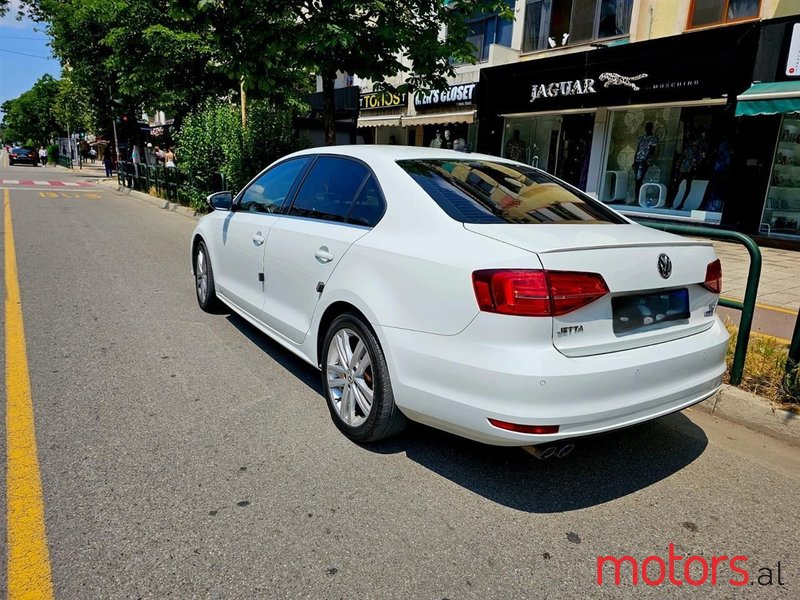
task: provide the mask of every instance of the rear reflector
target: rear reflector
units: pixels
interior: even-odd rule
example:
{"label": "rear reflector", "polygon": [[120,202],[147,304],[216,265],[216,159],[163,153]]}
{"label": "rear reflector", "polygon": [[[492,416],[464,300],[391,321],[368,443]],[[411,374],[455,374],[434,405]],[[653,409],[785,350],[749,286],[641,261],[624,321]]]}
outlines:
{"label": "rear reflector", "polygon": [[601,275],[594,273],[536,270],[506,270],[498,269],[474,271],[472,276],[474,290],[479,307],[482,311],[521,316],[556,316],[566,314],[589,304],[609,293],[607,286]]}
{"label": "rear reflector", "polygon": [[553,434],[559,431],[559,425],[525,425],[512,423],[489,418],[488,420],[490,424],[498,428],[514,432],[520,433],[544,435],[545,434]]}
{"label": "rear reflector", "polygon": [[708,264],[705,279],[702,285],[710,291],[716,294],[720,294],[722,286],[722,271],[720,259],[718,259]]}

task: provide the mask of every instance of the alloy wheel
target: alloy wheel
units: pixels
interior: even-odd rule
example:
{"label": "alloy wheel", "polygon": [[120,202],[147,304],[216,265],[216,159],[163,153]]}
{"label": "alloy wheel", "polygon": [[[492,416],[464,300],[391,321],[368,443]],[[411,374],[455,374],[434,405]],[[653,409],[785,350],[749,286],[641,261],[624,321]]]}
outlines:
{"label": "alloy wheel", "polygon": [[329,399],[335,412],[344,423],[351,427],[358,427],[366,421],[372,409],[374,393],[374,381],[371,357],[366,345],[357,333],[347,327],[336,332],[329,345],[326,362],[327,368],[327,383]]}

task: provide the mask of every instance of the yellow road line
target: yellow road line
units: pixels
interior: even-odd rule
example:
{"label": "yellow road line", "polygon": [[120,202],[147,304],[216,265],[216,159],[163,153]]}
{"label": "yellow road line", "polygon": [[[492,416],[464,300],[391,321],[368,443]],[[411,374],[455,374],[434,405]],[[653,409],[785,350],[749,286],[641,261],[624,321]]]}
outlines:
{"label": "yellow road line", "polygon": [[5,256],[6,374],[7,482],[7,540],[8,544],[7,569],[8,598],[53,599],[53,589],[48,547],[46,538],[42,489],[37,455],[32,398],[31,393],[12,224],[9,189],[4,191],[4,240]]}
{"label": "yellow road line", "polygon": [[[774,311],[792,315],[797,315],[798,311],[782,307],[778,307],[766,304],[756,303],[755,306],[762,309]],[[736,298],[721,297],[722,299],[734,301],[738,302],[742,302],[742,299]]]}

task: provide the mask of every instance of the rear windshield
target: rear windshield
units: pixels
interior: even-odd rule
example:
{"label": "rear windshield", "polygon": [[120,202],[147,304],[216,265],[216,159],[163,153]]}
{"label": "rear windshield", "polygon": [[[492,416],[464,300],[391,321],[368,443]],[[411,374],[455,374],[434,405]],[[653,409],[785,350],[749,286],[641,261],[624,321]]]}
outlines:
{"label": "rear windshield", "polygon": [[422,160],[401,160],[396,163],[409,174],[448,215],[459,222],[478,224],[510,223],[514,224],[627,223],[623,219],[600,203],[571,191],[545,173],[529,167],[484,160],[459,160],[426,159]]}

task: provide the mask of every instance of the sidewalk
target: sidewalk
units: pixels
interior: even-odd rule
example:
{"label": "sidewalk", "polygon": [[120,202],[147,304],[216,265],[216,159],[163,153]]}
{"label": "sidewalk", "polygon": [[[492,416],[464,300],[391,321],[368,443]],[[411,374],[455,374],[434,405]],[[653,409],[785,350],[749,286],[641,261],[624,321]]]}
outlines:
{"label": "sidewalk", "polygon": [[[760,247],[762,255],[762,268],[757,297],[759,304],[791,311],[795,313],[800,309],[800,252]],[[722,263],[723,271],[723,284],[722,297],[741,300],[744,296],[750,259],[749,254],[743,245],[733,243],[714,241],[714,247]]]}

